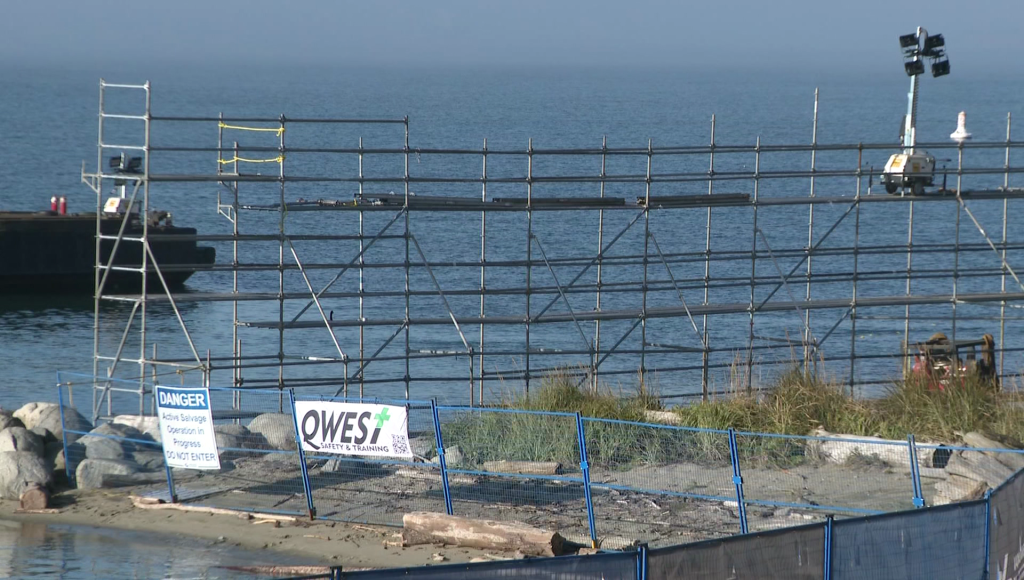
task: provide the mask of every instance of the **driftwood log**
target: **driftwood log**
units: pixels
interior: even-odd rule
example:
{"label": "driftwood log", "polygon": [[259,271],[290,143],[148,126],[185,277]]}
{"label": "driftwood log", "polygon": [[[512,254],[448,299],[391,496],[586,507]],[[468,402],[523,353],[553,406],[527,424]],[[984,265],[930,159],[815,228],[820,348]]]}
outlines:
{"label": "driftwood log", "polygon": [[430,512],[412,512],[404,515],[403,522],[402,542],[404,546],[423,544],[443,544],[456,546],[507,551],[519,551],[526,555],[541,556],[557,556],[563,553],[564,539],[556,532],[541,529],[518,522],[500,522],[465,518]]}
{"label": "driftwood log", "polygon": [[517,461],[499,460],[501,461],[490,461],[482,463],[484,470],[490,472],[535,475],[556,475],[561,467],[559,463],[552,462]]}
{"label": "driftwood log", "polygon": [[37,484],[32,484],[25,489],[20,495],[19,499],[20,505],[20,509],[24,511],[44,510],[48,508],[49,504],[50,495],[47,489]]}
{"label": "driftwood log", "polygon": [[933,503],[936,505],[941,505],[963,501],[968,501],[982,498],[989,486],[984,482],[975,480],[951,474],[947,480],[939,482],[935,485],[935,499]]}

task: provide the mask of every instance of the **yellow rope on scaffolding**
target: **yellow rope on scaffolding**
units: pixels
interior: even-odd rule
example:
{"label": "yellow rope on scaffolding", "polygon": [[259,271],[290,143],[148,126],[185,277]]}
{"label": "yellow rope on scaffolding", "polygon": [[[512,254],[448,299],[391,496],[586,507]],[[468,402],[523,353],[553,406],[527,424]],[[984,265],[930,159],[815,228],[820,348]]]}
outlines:
{"label": "yellow rope on scaffolding", "polygon": [[258,163],[268,163],[273,162],[280,163],[284,161],[285,157],[283,154],[274,158],[264,159],[253,159],[238,157],[236,156],[231,159],[218,159],[218,162],[223,165],[237,162]]}
{"label": "yellow rope on scaffolding", "polygon": [[240,130],[262,132],[274,132],[279,136],[285,131],[285,127],[283,126],[276,128],[270,128],[250,127],[226,124],[220,121],[217,125],[221,128]]}

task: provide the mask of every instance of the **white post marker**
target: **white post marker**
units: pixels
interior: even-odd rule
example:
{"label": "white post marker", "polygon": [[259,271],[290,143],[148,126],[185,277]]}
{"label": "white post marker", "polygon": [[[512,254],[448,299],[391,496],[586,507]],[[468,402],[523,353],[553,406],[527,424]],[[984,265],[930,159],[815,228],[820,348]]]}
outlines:
{"label": "white post marker", "polygon": [[165,460],[168,466],[201,470],[217,470],[221,469],[214,429],[208,389],[156,386],[159,423]]}
{"label": "white post marker", "polygon": [[401,458],[412,458],[413,454],[409,446],[407,410],[404,406],[346,403],[322,401],[296,401],[294,406],[295,418],[303,451],[311,453],[394,457]]}

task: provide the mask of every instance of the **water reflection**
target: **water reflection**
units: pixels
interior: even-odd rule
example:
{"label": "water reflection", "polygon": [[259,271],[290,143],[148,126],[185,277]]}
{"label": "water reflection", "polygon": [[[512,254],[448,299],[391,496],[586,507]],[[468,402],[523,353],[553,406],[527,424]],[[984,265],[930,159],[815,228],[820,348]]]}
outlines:
{"label": "water reflection", "polygon": [[226,545],[157,534],[133,532],[90,527],[0,521],[0,578],[58,578],[71,580],[104,578],[251,579],[263,577],[227,570],[226,566],[266,564],[272,563],[282,565],[306,563],[293,558],[249,552]]}

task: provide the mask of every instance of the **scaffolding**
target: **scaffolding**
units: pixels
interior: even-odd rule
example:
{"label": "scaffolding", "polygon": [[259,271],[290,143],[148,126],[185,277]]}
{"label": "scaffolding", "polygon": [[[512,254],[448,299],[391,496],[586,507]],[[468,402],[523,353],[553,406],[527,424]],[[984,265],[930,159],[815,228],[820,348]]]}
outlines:
{"label": "scaffolding", "polygon": [[[885,383],[896,377],[923,329],[943,329],[954,342],[984,322],[998,322],[999,374],[1004,375],[1006,357],[1024,348],[1012,335],[1024,287],[1011,263],[1024,246],[1009,230],[1010,204],[1024,195],[1011,181],[1013,155],[1024,143],[1012,141],[1008,114],[1005,141],[917,144],[953,156],[941,170],[942,186],[924,194],[875,192],[878,169],[900,143],[820,143],[816,91],[811,139],[804,145],[718,143],[713,119],[704,145],[611,147],[606,138],[593,148],[501,148],[412,147],[409,120],[238,116],[154,116],[149,85],[100,84],[97,170],[82,176],[97,194],[97,225],[105,183],[126,176],[104,171],[104,157],[115,151],[139,151],[143,161],[127,202],[144,212],[169,202],[159,194],[169,187],[193,187],[200,201],[216,199],[216,212],[229,222],[229,233],[199,232],[193,239],[232,248],[206,275],[221,281],[215,290],[173,292],[150,250],[151,233],[97,237],[147,248],[138,272],[163,284],[131,294],[109,292],[103,283],[113,263],[96,263],[94,376],[130,376],[138,381],[139,413],[153,381],[167,369],[208,384],[228,373],[233,387],[318,388],[327,394],[361,397],[424,396],[412,383],[433,383],[432,394],[480,405],[494,402],[495,390],[525,390],[551,374],[569,375],[583,385],[636,380],[670,397],[711,397],[715,392],[757,389],[770,368],[796,364],[819,365],[850,387]],[[231,303],[231,348],[192,333],[184,303]],[[147,331],[158,303],[162,316],[174,316],[187,348],[161,356]],[[144,92],[144,112],[132,114],[106,110],[109,90]],[[109,302],[131,305],[128,320],[113,343],[100,337]],[[139,143],[106,142],[105,124],[115,119],[144,124]],[[111,381],[96,380],[93,415],[111,414]],[[165,127],[179,142],[156,145],[150,136]],[[151,157],[164,160],[162,172],[151,171]],[[372,147],[356,131],[374,134]],[[216,128],[216,143],[201,144]]]}

